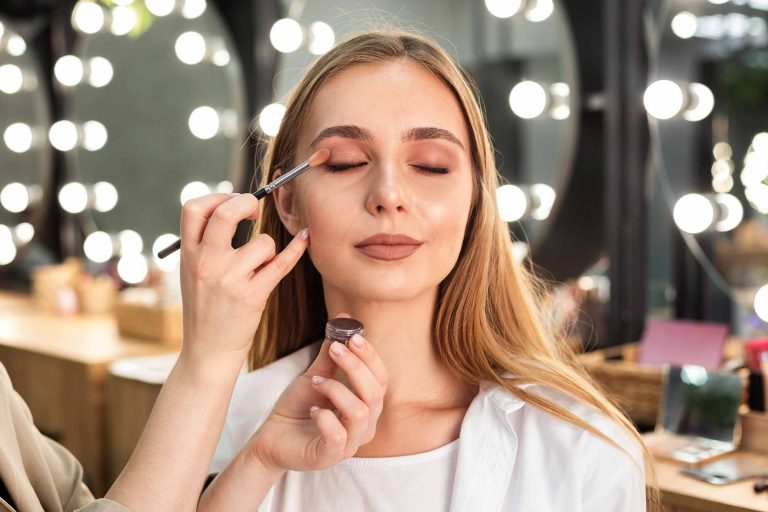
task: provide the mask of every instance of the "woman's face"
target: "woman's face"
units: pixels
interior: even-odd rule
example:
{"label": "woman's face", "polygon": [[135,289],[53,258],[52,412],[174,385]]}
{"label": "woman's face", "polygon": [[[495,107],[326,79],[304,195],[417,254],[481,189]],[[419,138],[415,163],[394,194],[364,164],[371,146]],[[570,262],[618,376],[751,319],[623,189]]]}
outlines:
{"label": "woman's face", "polygon": [[[334,288],[344,294],[365,300],[380,301],[405,300],[433,290],[451,271],[459,256],[469,212],[473,185],[468,131],[459,105],[448,87],[421,65],[409,59],[398,59],[380,63],[354,65],[338,73],[321,86],[312,102],[298,141],[297,157],[301,162],[317,149],[326,148],[332,153],[327,164],[306,171],[288,186],[275,192],[281,219],[291,233],[296,233],[303,225],[310,228],[310,257],[321,275],[326,292]],[[418,243],[414,245],[393,239],[360,244],[378,234],[406,235]]]}

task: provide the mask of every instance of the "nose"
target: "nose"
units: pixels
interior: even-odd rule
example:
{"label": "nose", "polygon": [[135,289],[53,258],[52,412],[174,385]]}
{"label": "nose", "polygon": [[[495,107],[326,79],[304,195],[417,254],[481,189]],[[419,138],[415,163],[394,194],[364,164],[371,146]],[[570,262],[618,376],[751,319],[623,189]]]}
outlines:
{"label": "nose", "polygon": [[408,210],[409,204],[409,192],[406,181],[407,176],[396,162],[381,162],[376,163],[368,174],[369,178],[366,209],[374,215],[379,215],[387,213],[401,213]]}

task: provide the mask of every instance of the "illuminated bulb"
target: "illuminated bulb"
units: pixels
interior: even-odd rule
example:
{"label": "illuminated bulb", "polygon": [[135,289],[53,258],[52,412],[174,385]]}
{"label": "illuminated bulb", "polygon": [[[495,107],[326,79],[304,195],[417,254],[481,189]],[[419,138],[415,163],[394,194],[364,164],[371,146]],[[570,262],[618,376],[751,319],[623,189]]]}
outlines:
{"label": "illuminated bulb", "polygon": [[133,4],[134,2],[134,0],[113,0],[114,4],[117,6],[128,6]]}
{"label": "illuminated bulb", "polygon": [[321,55],[326,53],[333,47],[335,40],[335,34],[331,26],[323,22],[313,22],[309,28],[309,44],[308,48],[309,52],[315,55]]}
{"label": "illuminated bulb", "polygon": [[180,260],[180,253],[177,251],[163,259],[157,258],[157,253],[177,240],[177,236],[172,234],[162,234],[153,242],[152,251],[155,264],[163,271],[168,272],[175,270],[179,266]]}
{"label": "illuminated bulb", "polygon": [[223,193],[231,193],[234,191],[234,187],[232,183],[227,180],[226,180],[219,182],[216,186],[216,192]]}
{"label": "illuminated bulb", "polygon": [[527,243],[522,241],[512,241],[512,250],[513,256],[517,262],[523,262],[528,255],[530,251],[529,247]]}
{"label": "illuminated bulb", "polygon": [[7,37],[6,44],[6,50],[9,55],[16,57],[20,57],[26,52],[27,46],[25,41],[22,37],[17,34],[12,34]]}
{"label": "illuminated bulb", "polygon": [[54,67],[54,74],[57,80],[62,84],[66,86],[76,86],[82,81],[84,74],[84,69],[82,61],[77,57],[73,55],[66,55],[58,59]]}
{"label": "illuminated bulb", "polygon": [[761,132],[756,135],[753,139],[752,144],[754,151],[763,154],[768,154],[768,132]]}
{"label": "illuminated bulb", "polygon": [[134,8],[126,6],[118,6],[112,10],[112,21],[110,29],[111,33],[117,36],[122,36],[128,34],[135,28],[139,21],[137,13]]}
{"label": "illuminated bulb", "polygon": [[210,106],[200,106],[193,110],[189,117],[188,122],[189,129],[195,137],[205,140],[212,138],[219,132],[220,120],[218,112]]}
{"label": "illuminated bulb", "polygon": [[124,256],[130,254],[140,254],[143,249],[143,240],[137,232],[133,230],[123,230],[118,235],[120,250],[120,256]]}
{"label": "illuminated bulb", "polygon": [[301,26],[297,21],[290,18],[283,18],[274,23],[270,31],[270,41],[275,49],[283,53],[290,53],[296,51],[301,47],[303,40],[303,30]]}
{"label": "illuminated bulb", "polygon": [[32,130],[29,125],[22,123],[14,123],[7,127],[4,133],[4,141],[7,147],[12,151],[18,153],[23,153],[29,150],[32,145],[33,137]]}
{"label": "illuminated bulb", "polygon": [[501,218],[506,222],[514,222],[520,220],[528,209],[528,200],[523,190],[519,187],[507,184],[498,188],[496,192],[499,211]]}
{"label": "illuminated bulb", "polygon": [[272,103],[264,108],[259,115],[258,120],[261,129],[267,136],[273,136],[277,134],[279,130],[280,124],[285,113],[285,106],[279,103]]}
{"label": "illuminated bulb", "polygon": [[180,201],[182,205],[186,203],[189,200],[206,195],[210,193],[209,187],[204,183],[199,181],[191,182],[184,186],[180,195]]}
{"label": "illuminated bulb", "polygon": [[732,195],[722,193],[714,196],[714,201],[721,206],[722,212],[718,221],[714,226],[717,231],[726,232],[734,229],[740,224],[743,219],[744,213],[743,207],[739,199]]}
{"label": "illuminated bulb", "polygon": [[675,35],[682,39],[688,39],[694,36],[698,27],[698,18],[691,12],[684,11],[675,15],[672,20],[671,25],[672,30]]}
{"label": "illuminated bulb", "polygon": [[132,253],[121,257],[118,261],[117,270],[118,274],[123,281],[130,284],[139,284],[148,276],[148,264],[146,258],[141,254]]}
{"label": "illuminated bulb", "polygon": [[186,64],[193,65],[200,63],[204,59],[206,52],[206,42],[203,36],[199,32],[190,31],[182,34],[177,38],[175,45],[175,52],[180,61]]}
{"label": "illuminated bulb", "polygon": [[713,152],[714,157],[718,160],[728,160],[733,156],[732,147],[726,142],[719,142],[714,145]]}
{"label": "illuminated bulb", "polygon": [[521,9],[523,4],[523,0],[485,0],[485,4],[488,11],[494,16],[500,18],[508,18],[518,13]]}
{"label": "illuminated bulb", "polygon": [[8,211],[14,213],[20,213],[26,210],[29,206],[30,200],[28,188],[22,184],[17,182],[13,182],[6,185],[0,192],[0,204]]}
{"label": "illuminated bulb", "polygon": [[509,104],[513,112],[518,116],[524,119],[532,119],[537,117],[544,113],[548,105],[549,101],[546,91],[542,85],[533,81],[522,81],[514,86],[509,95]]}
{"label": "illuminated bulb", "polygon": [[0,23],[0,37],[1,39],[5,32],[5,27],[3,23],[1,21]]}
{"label": "illuminated bulb", "polygon": [[682,88],[674,82],[669,80],[659,80],[649,85],[644,94],[643,100],[646,111],[652,116],[657,119],[664,120],[673,118],[681,112],[684,106],[685,98]]}
{"label": "illuminated bulb", "polygon": [[88,62],[89,71],[88,76],[88,83],[95,88],[103,87],[110,83],[114,74],[114,70],[112,65],[108,59],[99,56],[91,58]]}
{"label": "illuminated bulb", "polygon": [[540,22],[549,18],[554,10],[554,5],[552,0],[536,0],[533,8],[528,9],[525,13],[525,18],[532,22]]}
{"label": "illuminated bulb", "polygon": [[108,134],[105,126],[100,122],[92,120],[84,123],[83,128],[83,148],[89,151],[97,151],[104,147],[108,139]]}
{"label": "illuminated bulb", "polygon": [[114,253],[114,248],[112,238],[110,235],[102,231],[97,231],[88,235],[85,240],[83,247],[85,255],[89,260],[98,263],[103,263],[111,259]]}
{"label": "illuminated bulb", "polygon": [[723,4],[728,3],[729,0],[707,0],[712,4]]}
{"label": "illuminated bulb", "polygon": [[536,201],[536,206],[531,211],[531,218],[538,220],[543,220],[548,218],[553,207],[556,197],[556,192],[552,187],[546,184],[535,184],[530,187],[531,194]]}
{"label": "illuminated bulb", "polygon": [[75,214],[79,213],[85,210],[88,205],[88,192],[86,188],[83,184],[76,182],[72,182],[64,185],[60,190],[58,196],[59,203],[64,210],[70,213]]}
{"label": "illuminated bulb", "polygon": [[715,192],[722,193],[727,193],[731,191],[735,183],[733,177],[729,174],[725,173],[721,173],[713,177],[712,183],[712,187]]}
{"label": "illuminated bulb", "polygon": [[732,161],[728,160],[716,160],[713,164],[711,170],[713,177],[716,177],[722,175],[726,175],[730,176],[733,171],[733,165]]}
{"label": "illuminated bulb", "polygon": [[95,2],[84,0],[80,0],[76,5],[73,11],[72,18],[72,23],[75,29],[87,34],[94,34],[100,31],[104,27],[105,21],[105,15],[104,10],[100,5]]}
{"label": "illuminated bulb", "polygon": [[94,184],[93,186],[93,190],[95,198],[94,203],[94,209],[99,212],[107,212],[113,210],[117,204],[118,200],[118,190],[109,182],[102,181]]}
{"label": "illuminated bulb", "polygon": [[185,0],[184,4],[181,11],[182,16],[187,19],[195,19],[201,16],[205,12],[207,7],[206,0]]}
{"label": "illuminated bulb", "polygon": [[15,246],[12,233],[7,226],[0,224],[0,265],[6,265],[10,263],[15,259],[17,252],[16,246]]}
{"label": "illuminated bulb", "polygon": [[13,64],[7,64],[0,67],[0,91],[1,91],[7,94],[14,94],[18,92],[22,89],[24,82],[24,76],[21,68]]}
{"label": "illuminated bulb", "polygon": [[754,303],[754,307],[755,311],[759,318],[763,320],[764,322],[768,322],[768,285],[765,285],[759,289],[755,296]]}
{"label": "illuminated bulb", "polygon": [[699,194],[687,194],[679,199],[676,204],[673,211],[673,217],[677,226],[682,230],[688,233],[695,234],[700,233],[708,229],[714,221],[715,212],[714,207],[711,201],[705,197]]}
{"label": "illuminated bulb", "polygon": [[211,59],[214,65],[222,67],[227,65],[231,61],[230,53],[225,49],[220,49],[213,53]]}
{"label": "illuminated bulb", "polygon": [[768,185],[762,183],[758,183],[745,188],[745,196],[753,207],[761,213],[768,214]]}
{"label": "illuminated bulb", "polygon": [[30,242],[34,236],[35,231],[33,225],[27,222],[25,222],[18,225],[14,228],[14,232],[17,239],[24,244],[26,244]]}
{"label": "illuminated bulb", "polygon": [[552,118],[558,120],[563,120],[569,118],[571,111],[569,103],[570,93],[570,88],[568,84],[558,82],[560,83],[553,83],[550,87],[550,91],[552,98],[552,106],[549,113]]}
{"label": "illuminated bulb", "polygon": [[55,148],[61,151],[70,151],[77,145],[78,139],[78,131],[76,126],[71,121],[61,120],[53,124],[49,131],[49,141]]}
{"label": "illuminated bulb", "polygon": [[147,9],[154,15],[158,17],[166,16],[172,13],[176,5],[176,0],[145,0],[145,5]]}
{"label": "illuminated bulb", "polygon": [[699,121],[707,117],[713,110],[715,103],[715,99],[711,90],[703,84],[695,83],[689,84],[689,90],[692,100],[693,105],[683,112],[683,118],[688,121],[694,122]]}

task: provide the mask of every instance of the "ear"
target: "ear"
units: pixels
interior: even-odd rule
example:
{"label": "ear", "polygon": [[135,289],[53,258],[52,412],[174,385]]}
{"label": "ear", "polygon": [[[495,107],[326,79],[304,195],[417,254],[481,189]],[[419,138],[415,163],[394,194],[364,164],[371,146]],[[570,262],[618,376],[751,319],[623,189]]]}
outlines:
{"label": "ear", "polygon": [[[283,224],[288,232],[295,236],[303,226],[296,205],[295,189],[292,183],[287,183],[275,189],[272,194],[278,214]],[[281,170],[276,170],[271,180],[277,179],[281,174]]]}

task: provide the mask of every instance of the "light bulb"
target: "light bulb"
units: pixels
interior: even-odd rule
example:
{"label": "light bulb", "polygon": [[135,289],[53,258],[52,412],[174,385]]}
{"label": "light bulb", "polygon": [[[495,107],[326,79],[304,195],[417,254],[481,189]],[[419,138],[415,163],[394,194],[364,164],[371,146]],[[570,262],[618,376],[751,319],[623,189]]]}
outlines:
{"label": "light bulb", "polygon": [[18,224],[14,229],[14,232],[16,237],[21,243],[26,244],[30,242],[34,236],[35,231],[33,225],[27,222]]}
{"label": "light bulb", "polygon": [[281,122],[286,110],[285,106],[279,103],[273,103],[266,106],[260,113],[258,119],[259,126],[264,133],[269,136],[273,136],[278,133]]}
{"label": "light bulb", "polygon": [[177,39],[175,45],[175,52],[180,61],[186,64],[193,65],[200,63],[205,58],[206,52],[206,43],[205,39],[199,32],[189,31],[180,35]]}
{"label": "light bulb", "polygon": [[17,34],[11,34],[7,36],[6,45],[6,50],[9,55],[16,57],[20,57],[26,52],[27,46],[25,41],[22,37]]}
{"label": "light bulb", "polygon": [[724,232],[730,231],[734,229],[740,224],[743,219],[744,213],[743,207],[739,199],[734,196],[729,194],[721,193],[714,196],[714,201],[720,205],[723,213],[721,214],[720,219],[714,226],[717,231]]}
{"label": "light bulb", "polygon": [[689,85],[689,92],[693,101],[693,105],[683,112],[683,118],[688,121],[694,122],[699,121],[707,117],[713,110],[715,103],[715,99],[711,90],[703,84],[697,83],[693,83]]}
{"label": "light bulb", "polygon": [[119,232],[118,237],[120,245],[120,256],[124,256],[130,254],[140,254],[144,248],[143,240],[139,234],[135,231],[129,229]]}
{"label": "light bulb", "polygon": [[180,197],[180,201],[182,205],[186,203],[189,200],[209,194],[210,192],[209,186],[200,181],[193,181],[184,186],[181,192]]}
{"label": "light bulb", "polygon": [[17,252],[16,246],[14,242],[12,233],[7,226],[0,224],[0,265],[6,265],[10,263],[15,259]]}
{"label": "light bulb", "polygon": [[643,100],[646,111],[652,116],[657,119],[664,120],[673,118],[682,111],[685,99],[683,90],[679,85],[672,81],[668,80],[659,80],[649,85],[645,92]]}
{"label": "light bulb", "polygon": [[112,11],[112,21],[110,29],[111,33],[117,36],[122,36],[128,34],[135,28],[139,21],[138,15],[133,7],[125,6],[117,6]]}
{"label": "light bulb", "polygon": [[671,27],[674,34],[681,39],[688,39],[694,36],[698,27],[698,17],[691,12],[683,11],[674,16],[671,23]]}
{"label": "light bulb", "polygon": [[763,285],[757,292],[755,296],[754,303],[754,307],[755,311],[759,318],[768,323],[768,285]]}
{"label": "light bulb", "polygon": [[309,34],[310,40],[308,49],[310,53],[317,55],[321,55],[328,52],[333,47],[335,40],[335,34],[331,26],[323,22],[313,22],[309,28]]}
{"label": "light bulb", "polygon": [[97,56],[89,59],[88,64],[89,71],[88,76],[88,83],[92,86],[97,88],[105,86],[111,82],[114,74],[114,70],[112,65],[109,60],[103,57]]}
{"label": "light bulb", "polygon": [[518,13],[522,7],[522,0],[485,0],[485,5],[488,11],[494,16],[498,18],[508,18]]}
{"label": "light bulb", "polygon": [[195,19],[201,16],[205,12],[207,7],[206,0],[185,0],[184,4],[181,11],[182,16],[187,19]]}
{"label": "light bulb", "polygon": [[226,180],[219,182],[216,186],[216,192],[223,193],[232,193],[234,190],[234,186],[231,181]]}
{"label": "light bulb", "polygon": [[270,31],[270,41],[275,49],[283,53],[291,53],[299,49],[303,42],[303,30],[301,26],[296,20],[289,18],[283,18],[274,23]]}
{"label": "light bulb", "polygon": [[118,192],[115,186],[110,183],[105,181],[94,183],[93,190],[95,198],[94,203],[94,209],[99,212],[107,212],[113,210],[117,204],[118,200]]}
{"label": "light bulb", "polygon": [[54,75],[60,83],[66,86],[76,86],[82,81],[84,74],[84,69],[82,61],[77,57],[73,55],[66,55],[58,59],[54,67]]}
{"label": "light bulb", "polygon": [[22,89],[24,82],[24,76],[20,67],[13,64],[8,64],[0,66],[0,91],[1,91],[7,94],[14,94],[18,92]]}
{"label": "light bulb", "polygon": [[97,231],[88,235],[84,242],[83,247],[85,255],[88,259],[97,263],[103,263],[109,260],[114,255],[114,248],[112,238],[108,233],[101,231]]}
{"label": "light bulb", "polygon": [[121,257],[118,261],[117,270],[118,274],[123,281],[130,284],[139,284],[148,276],[148,264],[146,258],[141,254],[132,253]]}
{"label": "light bulb", "polygon": [[546,184],[535,184],[531,186],[531,195],[535,198],[537,203],[536,207],[531,210],[531,218],[538,220],[543,220],[548,218],[553,207],[556,197],[556,192],[552,187]]}
{"label": "light bulb", "polygon": [[171,14],[176,6],[176,0],[145,0],[145,5],[147,9],[154,15],[158,17],[163,17]]}
{"label": "light bulb", "polygon": [[105,126],[101,123],[97,121],[92,120],[84,123],[83,128],[84,135],[83,136],[83,148],[89,151],[98,151],[104,147],[108,139],[108,133]]}
{"label": "light bulb", "polygon": [[535,4],[533,7],[526,10],[525,15],[526,19],[532,22],[540,22],[549,18],[554,11],[554,5],[552,0],[535,0]]}
{"label": "light bulb", "polygon": [[61,151],[70,151],[76,146],[79,138],[77,127],[71,121],[61,120],[53,124],[49,130],[49,141],[55,148]]}
{"label": "light bulb", "polygon": [[31,127],[24,123],[15,123],[8,126],[4,132],[4,141],[7,147],[12,151],[18,153],[23,153],[27,151],[31,148],[33,140],[33,135]]}
{"label": "light bulb", "polygon": [[505,184],[498,188],[496,192],[499,212],[502,219],[506,222],[514,222],[520,220],[528,209],[528,200],[523,190],[515,185]]}
{"label": "light bulb", "polygon": [[762,154],[768,154],[768,132],[762,132],[755,135],[752,141],[752,145],[755,152]]}
{"label": "light bulb", "polygon": [[87,189],[83,184],[76,182],[72,182],[64,185],[60,190],[58,196],[59,203],[64,210],[70,213],[75,214],[82,212],[87,208],[89,198]]}
{"label": "light bulb", "polygon": [[533,81],[522,81],[514,86],[509,95],[509,104],[513,112],[518,116],[524,119],[532,119],[538,117],[544,113],[549,103],[549,99],[546,91],[542,85]]}
{"label": "light bulb", "polygon": [[714,145],[713,152],[713,156],[718,160],[729,160],[732,156],[733,153],[732,148],[727,142],[719,142]]}
{"label": "light bulb", "polygon": [[714,207],[711,201],[702,195],[698,194],[687,194],[678,200],[673,210],[673,217],[677,226],[682,230],[688,233],[695,234],[705,231],[713,224],[715,212]]}
{"label": "light bulb", "polygon": [[87,34],[94,34],[100,31],[104,27],[105,21],[105,15],[104,10],[100,5],[95,2],[86,0],[80,0],[76,5],[72,14],[72,24],[75,29]]}
{"label": "light bulb", "polygon": [[230,54],[226,49],[219,49],[213,53],[211,59],[214,65],[221,67],[225,66],[229,63],[231,59]]}
{"label": "light bulb", "polygon": [[3,187],[2,191],[0,191],[0,204],[8,211],[14,213],[20,213],[24,211],[29,207],[30,199],[28,188],[22,184],[17,182],[12,182]]}
{"label": "light bulb", "polygon": [[193,110],[189,117],[188,122],[189,129],[195,137],[205,140],[212,138],[219,132],[220,124],[220,118],[218,112],[210,106],[200,106]]}

